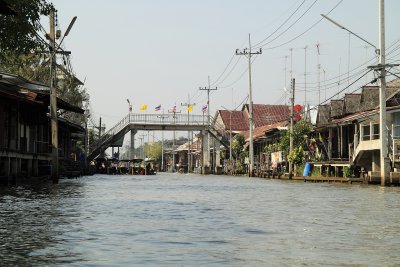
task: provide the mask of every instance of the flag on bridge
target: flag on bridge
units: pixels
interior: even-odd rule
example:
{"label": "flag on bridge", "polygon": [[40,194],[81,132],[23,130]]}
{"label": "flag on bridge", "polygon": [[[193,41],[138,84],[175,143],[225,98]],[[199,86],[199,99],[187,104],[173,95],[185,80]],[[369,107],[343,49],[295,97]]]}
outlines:
{"label": "flag on bridge", "polygon": [[193,110],[193,105],[188,105],[187,110],[188,112],[192,112]]}
{"label": "flag on bridge", "polygon": [[145,111],[143,110],[147,110],[147,104],[143,104],[145,105],[140,106],[140,110]]}
{"label": "flag on bridge", "polygon": [[176,111],[176,105],[174,105],[169,111],[169,112],[176,113],[177,109]]}
{"label": "flag on bridge", "polygon": [[128,98],[127,100],[128,104],[129,112],[132,112],[132,105],[129,100]]}
{"label": "flag on bridge", "polygon": [[202,106],[202,110],[203,112],[207,111],[208,107],[208,105],[206,104]]}
{"label": "flag on bridge", "polygon": [[155,111],[160,111],[161,109],[161,104],[159,104],[159,105],[155,107]]}

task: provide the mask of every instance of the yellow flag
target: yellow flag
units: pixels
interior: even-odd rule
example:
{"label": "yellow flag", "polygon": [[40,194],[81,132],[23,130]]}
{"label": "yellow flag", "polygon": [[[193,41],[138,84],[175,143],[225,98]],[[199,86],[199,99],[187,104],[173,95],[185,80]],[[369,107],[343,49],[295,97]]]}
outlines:
{"label": "yellow flag", "polygon": [[187,108],[188,112],[192,112],[193,110],[193,106],[191,105],[190,104]]}
{"label": "yellow flag", "polygon": [[140,106],[140,110],[143,110],[141,111],[146,110],[147,110],[147,104],[143,104],[145,105]]}

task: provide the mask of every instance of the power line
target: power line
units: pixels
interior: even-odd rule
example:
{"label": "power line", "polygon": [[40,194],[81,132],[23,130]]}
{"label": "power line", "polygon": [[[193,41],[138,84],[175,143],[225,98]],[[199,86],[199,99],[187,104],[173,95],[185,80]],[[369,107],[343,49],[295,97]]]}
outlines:
{"label": "power line", "polygon": [[[312,29],[324,19],[322,18],[313,24],[307,29],[298,35],[291,39],[285,42],[275,46],[266,48],[265,49],[269,50],[278,48],[290,43],[295,40],[302,36]],[[329,12],[327,12],[328,15],[340,5],[343,1],[344,0],[340,0]],[[264,45],[260,47],[264,47],[266,45]]]}
{"label": "power line", "polygon": [[254,45],[256,47],[262,43],[267,40],[273,35],[289,21],[297,12],[305,2],[307,0],[303,0],[302,2],[290,16],[279,26],[278,27],[278,28],[269,35],[266,38],[259,42]]}
{"label": "power line", "polygon": [[[280,37],[289,30],[302,18],[308,13],[311,8],[315,5],[318,0],[315,0],[302,15],[298,18],[292,24],[277,36],[270,41],[266,43],[259,46],[256,46],[256,48],[260,48],[265,46],[271,43]],[[263,42],[262,40],[261,44]]]}

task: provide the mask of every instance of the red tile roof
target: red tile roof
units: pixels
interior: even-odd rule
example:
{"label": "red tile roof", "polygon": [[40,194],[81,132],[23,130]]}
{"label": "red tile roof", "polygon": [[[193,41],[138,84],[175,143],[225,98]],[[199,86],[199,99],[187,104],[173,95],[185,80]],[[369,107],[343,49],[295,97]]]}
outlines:
{"label": "red tile roof", "polygon": [[[232,111],[232,131],[245,131],[249,129],[249,125],[248,120],[244,115],[242,111]],[[220,115],[227,130],[231,129],[230,128],[230,115],[231,111],[225,110],[219,110]]]}
{"label": "red tile roof", "polygon": [[[276,122],[285,121],[289,119],[290,117],[290,111],[289,106],[285,105],[275,105],[257,104],[253,104],[253,114],[254,124],[255,128],[267,125],[269,125]],[[247,104],[243,107],[242,112],[243,110],[247,116],[248,114],[248,104]]]}

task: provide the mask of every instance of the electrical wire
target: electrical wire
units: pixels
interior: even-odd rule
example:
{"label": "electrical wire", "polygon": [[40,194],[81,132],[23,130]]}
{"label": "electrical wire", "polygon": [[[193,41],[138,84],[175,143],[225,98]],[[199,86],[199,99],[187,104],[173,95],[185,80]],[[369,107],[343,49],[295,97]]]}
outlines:
{"label": "electrical wire", "polygon": [[305,16],[316,3],[319,0],[315,0],[305,11],[302,15],[298,18],[287,28],[277,36],[271,40],[264,44],[258,45],[260,46],[255,46],[255,48],[261,48],[271,43],[276,40],[289,30],[301,19]]}
{"label": "electrical wire", "polygon": [[211,82],[211,86],[214,86],[220,79],[224,74],[228,68],[231,63],[232,63],[233,59],[234,58],[236,54],[234,53],[231,57],[228,63],[221,74],[218,77],[215,81],[214,80],[212,84]]}
{"label": "electrical wire", "polygon": [[[290,43],[302,36],[312,29],[324,19],[322,18],[313,24],[307,29],[298,35],[291,39],[285,42],[275,46],[266,48],[265,49],[269,50],[278,48]],[[327,14],[328,15],[340,5],[343,1],[344,0],[340,0]],[[262,48],[265,46],[265,45],[261,46],[259,47]]]}
{"label": "electrical wire", "polygon": [[259,47],[257,46],[263,43],[263,42],[267,40],[272,36],[286,24],[297,12],[305,2],[307,0],[303,0],[302,2],[288,18],[274,31],[264,39],[261,41],[255,44],[254,47]]}

